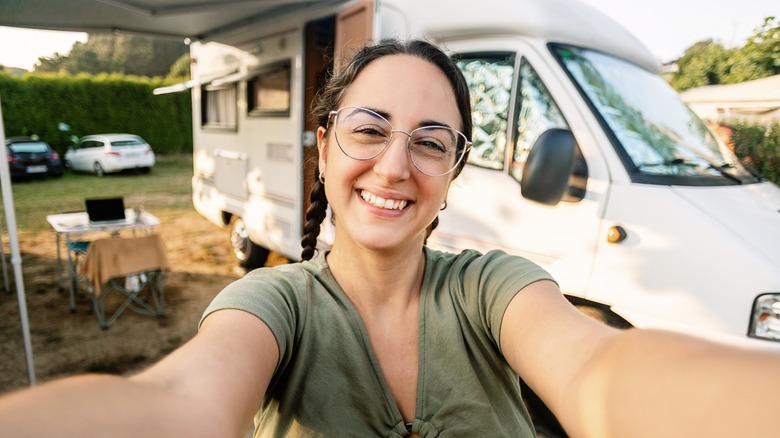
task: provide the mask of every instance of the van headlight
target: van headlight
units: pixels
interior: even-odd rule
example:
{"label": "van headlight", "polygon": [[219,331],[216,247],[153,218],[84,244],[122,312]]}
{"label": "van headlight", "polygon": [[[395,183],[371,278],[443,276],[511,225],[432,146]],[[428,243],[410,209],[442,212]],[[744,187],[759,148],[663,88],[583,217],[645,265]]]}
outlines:
{"label": "van headlight", "polygon": [[758,296],[754,302],[749,327],[748,336],[769,340],[780,341],[780,294],[776,293],[766,293]]}

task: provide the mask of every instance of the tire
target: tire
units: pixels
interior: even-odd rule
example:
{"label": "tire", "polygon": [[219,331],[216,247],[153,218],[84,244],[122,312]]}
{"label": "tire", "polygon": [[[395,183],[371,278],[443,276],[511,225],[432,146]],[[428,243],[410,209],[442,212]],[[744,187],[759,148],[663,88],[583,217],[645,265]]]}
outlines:
{"label": "tire", "polygon": [[247,270],[250,270],[264,266],[271,251],[263,247],[256,244],[250,240],[247,229],[242,218],[234,215],[231,219],[229,227],[229,240],[233,255],[238,262],[239,266]]}
{"label": "tire", "polygon": [[105,172],[102,166],[99,162],[95,162],[93,166],[93,169],[96,176],[101,177],[105,175]]}
{"label": "tire", "polygon": [[72,163],[70,161],[66,160],[64,162],[64,167],[65,171],[72,172],[74,172],[72,167]]}

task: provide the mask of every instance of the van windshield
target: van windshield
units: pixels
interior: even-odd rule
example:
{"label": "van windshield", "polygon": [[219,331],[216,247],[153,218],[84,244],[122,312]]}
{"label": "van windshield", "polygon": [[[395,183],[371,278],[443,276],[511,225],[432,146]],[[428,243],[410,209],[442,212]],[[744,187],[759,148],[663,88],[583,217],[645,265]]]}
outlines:
{"label": "van windshield", "polygon": [[600,52],[566,46],[553,46],[553,52],[588,100],[591,107],[600,119],[634,181],[645,183],[691,185],[714,185],[743,184],[760,180],[745,170],[723,142],[717,140],[702,121],[681,101],[677,93],[659,76],[630,63]]}

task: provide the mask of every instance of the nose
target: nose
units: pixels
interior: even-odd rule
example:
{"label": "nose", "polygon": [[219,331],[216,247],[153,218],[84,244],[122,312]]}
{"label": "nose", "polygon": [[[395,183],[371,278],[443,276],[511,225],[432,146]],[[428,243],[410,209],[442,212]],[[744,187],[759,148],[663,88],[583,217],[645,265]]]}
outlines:
{"label": "nose", "polygon": [[409,178],[412,166],[408,150],[408,141],[411,135],[404,131],[398,130],[393,130],[390,142],[385,149],[376,159],[374,166],[374,171],[385,178],[389,181],[403,180]]}

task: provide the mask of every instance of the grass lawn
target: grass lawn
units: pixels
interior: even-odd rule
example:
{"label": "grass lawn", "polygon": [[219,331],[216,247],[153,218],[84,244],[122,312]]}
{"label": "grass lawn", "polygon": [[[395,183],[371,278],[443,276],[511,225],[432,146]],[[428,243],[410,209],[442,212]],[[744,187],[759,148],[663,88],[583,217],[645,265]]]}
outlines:
{"label": "grass lawn", "polygon": [[[158,155],[156,164],[150,173],[127,172],[118,174],[108,174],[102,177],[98,177],[92,174],[66,172],[63,177],[26,181],[16,181],[12,183],[17,229],[27,231],[41,231],[51,228],[46,221],[46,215],[84,210],[84,199],[89,198],[114,197],[124,197],[126,208],[142,207],[156,215],[174,210],[192,208],[191,198],[192,154]],[[1,214],[0,221],[5,225],[5,208],[3,203],[0,207]]]}

